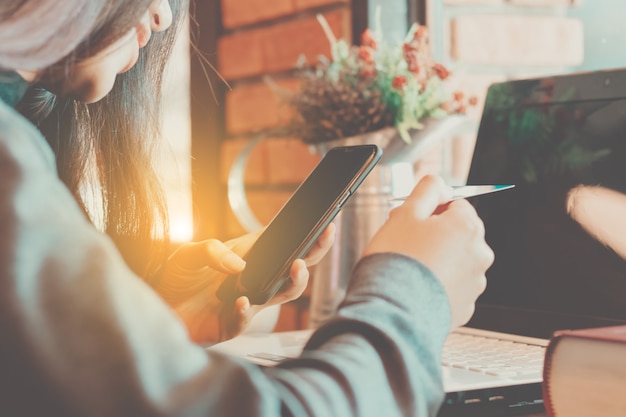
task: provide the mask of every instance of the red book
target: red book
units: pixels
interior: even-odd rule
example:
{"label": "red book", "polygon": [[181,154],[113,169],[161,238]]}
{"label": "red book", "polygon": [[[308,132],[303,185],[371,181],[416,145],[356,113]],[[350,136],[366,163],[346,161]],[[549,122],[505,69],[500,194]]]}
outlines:
{"label": "red book", "polygon": [[626,325],[576,330],[566,330],[555,332],[546,351],[544,367],[543,395],[548,417],[626,417]]}

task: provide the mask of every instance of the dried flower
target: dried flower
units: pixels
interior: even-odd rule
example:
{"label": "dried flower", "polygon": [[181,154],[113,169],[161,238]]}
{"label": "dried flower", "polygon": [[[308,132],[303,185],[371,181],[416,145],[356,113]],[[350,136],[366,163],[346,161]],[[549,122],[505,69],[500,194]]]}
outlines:
{"label": "dried flower", "polygon": [[463,93],[458,91],[454,94],[447,92],[445,82],[450,76],[450,71],[443,65],[433,60],[430,45],[430,35],[426,26],[415,24],[409,31],[404,41],[400,45],[392,46],[385,43],[379,31],[366,30],[361,36],[361,46],[350,46],[343,40],[337,40],[323,17],[317,16],[331,44],[332,58],[321,57],[314,67],[302,66],[299,71],[302,78],[301,90],[290,96],[289,101],[295,111],[295,117],[288,128],[290,133],[309,143],[322,142],[356,135],[395,125],[403,139],[410,143],[410,130],[422,128],[421,121],[426,118],[437,118],[456,113],[464,113],[473,101],[466,101]]}

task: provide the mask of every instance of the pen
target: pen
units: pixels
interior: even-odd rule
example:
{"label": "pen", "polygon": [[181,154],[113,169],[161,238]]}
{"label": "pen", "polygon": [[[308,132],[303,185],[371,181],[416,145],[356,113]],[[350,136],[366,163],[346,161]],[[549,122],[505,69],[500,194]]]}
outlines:
{"label": "pen", "polygon": [[[497,185],[473,185],[453,186],[453,195],[451,200],[454,200],[463,198],[467,198],[490,193],[501,191],[515,187],[515,185],[509,184],[499,184]],[[407,199],[407,196],[390,199],[393,201],[403,201]]]}

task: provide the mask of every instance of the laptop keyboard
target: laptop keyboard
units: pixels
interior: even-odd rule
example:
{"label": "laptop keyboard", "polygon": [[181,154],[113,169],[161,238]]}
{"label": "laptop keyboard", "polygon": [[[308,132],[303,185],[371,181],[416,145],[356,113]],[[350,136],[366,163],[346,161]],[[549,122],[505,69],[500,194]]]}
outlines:
{"label": "laptop keyboard", "polygon": [[456,333],[450,333],[444,345],[442,360],[442,366],[468,370],[484,374],[515,379],[541,376],[544,360],[545,346],[534,345],[488,337]]}

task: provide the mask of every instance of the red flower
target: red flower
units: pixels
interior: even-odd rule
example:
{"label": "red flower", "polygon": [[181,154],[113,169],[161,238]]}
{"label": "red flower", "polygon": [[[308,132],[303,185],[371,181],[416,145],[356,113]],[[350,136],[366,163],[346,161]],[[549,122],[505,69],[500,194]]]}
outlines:
{"label": "red flower", "polygon": [[442,65],[443,64],[438,63],[434,64],[433,69],[438,77],[442,80],[443,80],[447,79],[450,75],[450,73],[447,68],[446,68]]}
{"label": "red flower", "polygon": [[358,55],[360,60],[367,64],[374,64],[374,51],[371,47],[367,46],[360,46],[358,50]]}
{"label": "red flower", "polygon": [[454,94],[454,100],[461,102],[464,98],[464,93],[460,91],[456,91]]}
{"label": "red flower", "polygon": [[423,25],[420,25],[417,29],[415,33],[414,38],[415,40],[419,40],[426,39],[428,36],[428,30],[427,26]]}
{"label": "red flower", "polygon": [[403,53],[405,57],[416,52],[417,50],[416,46],[412,43],[404,43],[403,46]]}
{"label": "red flower", "polygon": [[468,103],[472,106],[476,106],[478,103],[478,98],[476,96],[472,96],[471,98],[470,96]]}
{"label": "red flower", "polygon": [[363,32],[362,37],[362,45],[365,46],[369,47],[375,50],[376,49],[378,48],[378,43],[375,38],[371,30],[367,29]]}
{"label": "red flower", "polygon": [[409,71],[414,74],[419,74],[419,73],[421,69],[417,55],[414,53],[405,56],[405,59],[407,63]]}
{"label": "red flower", "polygon": [[395,76],[392,82],[392,87],[400,91],[403,91],[404,87],[408,84],[408,81],[406,77],[402,75],[399,75]]}

